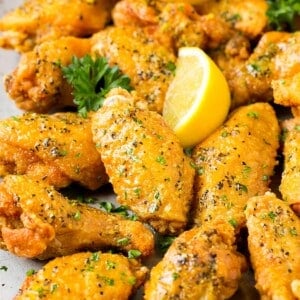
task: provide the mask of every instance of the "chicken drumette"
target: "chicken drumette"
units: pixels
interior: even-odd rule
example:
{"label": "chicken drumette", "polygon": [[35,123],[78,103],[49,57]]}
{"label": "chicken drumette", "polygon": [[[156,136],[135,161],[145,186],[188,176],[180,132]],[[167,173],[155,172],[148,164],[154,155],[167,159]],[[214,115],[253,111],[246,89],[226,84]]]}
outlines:
{"label": "chicken drumette", "polygon": [[97,252],[93,253],[89,252],[84,253],[79,253],[68,256],[57,258],[49,262],[40,270],[36,273],[27,277],[22,286],[18,295],[14,298],[15,300],[36,299],[45,298],[49,300],[66,299],[70,300],[87,299],[112,300],[112,299],[127,300],[144,280],[147,273],[147,268],[142,266],[136,259],[129,259],[121,255],[108,253]]}
{"label": "chicken drumette", "polygon": [[117,248],[126,251],[133,249],[141,252],[145,256],[152,252],[154,245],[154,238],[152,232],[139,222],[126,219],[119,215],[109,214],[93,207],[70,200],[58,192],[51,186],[41,181],[34,180],[25,175],[8,175],[0,185],[0,247],[20,256],[31,258],[46,259],[58,256],[68,255],[85,249],[96,250]]}
{"label": "chicken drumette", "polygon": [[21,6],[4,15],[0,20],[0,46],[6,48],[12,48],[18,51],[23,52],[30,50],[36,45],[47,40],[54,39],[64,36],[87,37],[104,28],[111,18],[111,10],[117,0],[77,0],[73,1],[67,0],[56,0],[52,1],[36,0],[25,0]]}
{"label": "chicken drumette", "polygon": [[50,110],[68,106],[74,106],[71,86],[67,82],[62,73],[61,66],[67,66],[71,61],[73,56],[81,57],[90,52],[91,43],[90,39],[84,39],[72,37],[63,37],[55,40],[48,41],[36,46],[33,50],[23,54],[22,55],[16,69],[5,77],[5,88],[8,94],[15,102],[18,107],[23,110],[44,113],[49,112]]}
{"label": "chicken drumette", "polygon": [[0,121],[0,175],[4,176],[8,174],[26,174],[33,178],[47,182],[57,188],[65,187],[72,182],[76,182],[85,187],[94,190],[108,182],[108,179],[100,156],[92,139],[91,122],[91,118],[82,118],[77,113],[58,113],[50,115],[31,113],[26,113],[22,115],[8,118]]}
{"label": "chicken drumette", "polygon": [[249,234],[248,241],[251,262],[254,270],[256,282],[256,287],[260,292],[262,299],[276,299],[295,300],[300,298],[300,258],[299,254],[300,248],[300,241],[299,237],[300,231],[300,220],[289,207],[288,203],[278,199],[274,193],[266,193],[265,195],[254,197],[249,199],[245,212],[247,220],[247,226]]}

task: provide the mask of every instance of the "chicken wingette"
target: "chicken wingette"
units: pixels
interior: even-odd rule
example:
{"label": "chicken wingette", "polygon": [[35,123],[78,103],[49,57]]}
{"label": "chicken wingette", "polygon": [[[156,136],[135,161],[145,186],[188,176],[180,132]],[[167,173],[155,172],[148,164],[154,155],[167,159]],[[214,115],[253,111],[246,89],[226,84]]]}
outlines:
{"label": "chicken wingette", "polygon": [[183,233],[176,238],[162,259],[151,271],[150,278],[145,287],[145,300],[165,300],[169,299],[188,300],[202,299],[219,300],[230,298],[237,290],[240,277],[246,266],[245,258],[235,250],[233,234],[232,235],[233,228],[229,227],[227,232],[214,229],[196,227]]}
{"label": "chicken wingette", "polygon": [[73,56],[81,57],[90,52],[91,44],[91,40],[72,37],[64,37],[49,41],[36,46],[32,51],[22,54],[20,60],[16,69],[5,77],[5,88],[7,93],[15,102],[18,107],[23,110],[41,113],[45,113],[51,110],[69,106],[74,106],[71,86],[67,82],[62,73],[61,66],[67,66],[71,61]]}
{"label": "chicken wingette", "polygon": [[36,179],[45,181],[57,188],[65,187],[73,181],[89,189],[94,190],[108,182],[108,179],[100,156],[92,139],[91,122],[91,118],[82,118],[77,113],[58,113],[50,115],[32,113],[28,113],[18,116],[13,116],[0,121],[0,175],[4,176],[8,174],[26,174]]}
{"label": "chicken wingette", "polygon": [[228,78],[232,93],[234,104],[236,106],[255,101],[270,101],[274,100],[275,103],[286,106],[300,106],[300,100],[299,71],[300,67],[299,60],[300,32],[289,33],[285,32],[274,32],[266,32],[261,38],[250,57],[231,74],[231,78]]}
{"label": "chicken wingette", "polygon": [[[192,46],[199,47],[205,50],[209,49],[218,48],[221,44],[225,43],[238,32],[233,29],[231,25],[220,17],[210,13],[203,14],[199,14],[193,6],[185,2],[159,1],[133,0],[122,0],[117,3],[114,8],[112,14],[115,26],[122,27],[127,26],[142,27],[146,29],[154,38],[158,40],[167,47],[177,52],[178,48],[186,46]],[[241,36],[240,32],[237,33]]]}
{"label": "chicken wingette", "polygon": [[293,300],[300,299],[300,241],[299,237],[300,231],[300,221],[285,201],[279,200],[274,193],[266,193],[265,195],[249,198],[245,212],[247,220],[247,226],[249,234],[248,239],[248,244],[252,266],[255,274],[256,286],[261,295],[261,299],[276,299]]}
{"label": "chicken wingette", "polygon": [[91,0],[93,1],[85,0],[55,0],[51,1],[39,0],[25,0],[19,7],[5,14],[0,20],[0,47],[14,49],[21,52],[31,50],[35,45],[50,39],[55,39],[62,36],[87,37],[104,28],[111,18],[111,10],[116,2],[115,0]]}
{"label": "chicken wingette", "polygon": [[121,204],[127,206],[138,215],[140,219],[151,224],[158,232],[175,234],[181,232],[187,223],[189,210],[192,198],[192,189],[194,177],[194,170],[191,165],[190,159],[185,155],[177,137],[165,123],[161,115],[156,112],[140,109],[133,106],[131,96],[127,91],[119,89],[113,91],[103,104],[105,105],[93,115],[92,123],[93,137],[114,190],[117,195],[117,201]]}
{"label": "chicken wingette", "polygon": [[195,203],[193,211],[193,220],[196,225],[212,228],[222,227],[224,222],[231,224],[235,228],[236,234],[244,226],[246,221],[244,213],[245,206],[249,197],[256,195],[264,194],[267,190],[276,162],[277,149],[279,145],[279,125],[273,108],[267,103],[258,103],[242,107],[233,112],[224,124],[205,140],[195,147],[192,156],[194,160],[197,175],[195,181]]}
{"label": "chicken wingette", "polygon": [[299,149],[300,141],[300,118],[298,117],[286,120],[282,123],[283,131],[283,146],[284,166],[281,178],[281,182],[279,187],[283,200],[287,201],[287,202],[300,217],[300,147]]}
{"label": "chicken wingette", "polygon": [[252,40],[260,36],[266,27],[268,22],[267,16],[266,14],[268,7],[267,1],[263,0],[247,0],[243,1],[237,0],[214,0],[212,1],[199,1],[198,0],[199,4],[196,3],[196,10],[201,14],[213,14],[220,17],[233,28]]}
{"label": "chicken wingette", "polygon": [[139,222],[126,219],[119,215],[106,213],[96,208],[70,200],[58,192],[51,186],[41,181],[34,180],[25,175],[7,175],[0,185],[0,247],[11,252],[16,255],[29,258],[46,259],[58,256],[69,255],[84,249],[97,250],[118,248],[124,251],[137,250],[144,256],[148,255],[152,252],[154,245],[154,238],[152,232]]}
{"label": "chicken wingette", "polygon": [[117,65],[124,74],[128,75],[131,80],[131,84],[139,96],[147,102],[149,109],[161,113],[162,111],[165,95],[168,87],[174,75],[175,62],[176,58],[173,52],[153,39],[144,30],[126,26],[128,27],[110,27],[92,36],[92,47],[91,51],[92,55],[97,55],[106,57],[111,65]]}
{"label": "chicken wingette", "polygon": [[85,252],[57,258],[49,262],[41,269],[32,275],[28,275],[21,287],[20,292],[16,295],[15,300],[36,299],[41,299],[56,300],[60,299],[77,300],[91,299],[111,300],[115,299],[122,300],[127,300],[143,281],[147,273],[147,268],[142,266],[136,259],[129,259],[121,255],[108,253],[96,252]]}

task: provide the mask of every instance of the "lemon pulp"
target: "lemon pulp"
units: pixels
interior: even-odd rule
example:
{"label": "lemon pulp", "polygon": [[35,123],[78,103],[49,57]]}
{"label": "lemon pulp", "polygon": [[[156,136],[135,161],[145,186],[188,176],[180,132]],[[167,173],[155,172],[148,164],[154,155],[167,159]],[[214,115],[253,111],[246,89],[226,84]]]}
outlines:
{"label": "lemon pulp", "polygon": [[176,65],[176,74],[167,91],[163,111],[163,116],[167,124],[172,128],[182,144],[183,147],[190,147],[195,145],[200,142],[224,122],[228,113],[230,105],[230,91],[226,79],[221,71],[205,52],[198,48],[194,47],[184,47],[179,49],[178,58]]}

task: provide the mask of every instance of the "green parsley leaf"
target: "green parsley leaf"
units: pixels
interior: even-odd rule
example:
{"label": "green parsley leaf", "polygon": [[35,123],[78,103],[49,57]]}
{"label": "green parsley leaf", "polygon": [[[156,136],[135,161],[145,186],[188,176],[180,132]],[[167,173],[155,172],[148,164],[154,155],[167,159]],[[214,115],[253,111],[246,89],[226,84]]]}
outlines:
{"label": "green parsley leaf", "polygon": [[128,258],[131,259],[140,257],[142,253],[138,250],[134,249],[132,249],[128,251]]}
{"label": "green parsley leaf", "polygon": [[130,79],[127,75],[123,75],[117,66],[110,67],[106,58],[104,57],[97,57],[94,59],[88,54],[81,58],[73,56],[71,63],[67,66],[61,66],[63,75],[71,86],[73,87],[74,102],[78,107],[78,112],[82,117],[86,117],[89,111],[97,111],[103,104],[106,95],[112,88],[120,87],[129,91],[133,89],[130,85]]}
{"label": "green parsley leaf", "polygon": [[267,0],[268,5],[267,16],[269,20],[269,24],[273,29],[278,30],[292,31],[295,29],[294,26],[295,17],[300,15],[300,4],[299,0]]}

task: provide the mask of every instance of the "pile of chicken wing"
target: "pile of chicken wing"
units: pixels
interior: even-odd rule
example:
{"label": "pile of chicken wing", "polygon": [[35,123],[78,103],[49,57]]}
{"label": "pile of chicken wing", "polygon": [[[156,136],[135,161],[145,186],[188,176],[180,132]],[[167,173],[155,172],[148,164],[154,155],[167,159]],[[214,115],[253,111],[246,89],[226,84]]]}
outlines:
{"label": "pile of chicken wing", "polygon": [[[142,286],[139,296],[147,300],[176,299],[248,299],[247,292],[241,295],[241,287],[245,274],[252,273],[257,297],[264,299],[300,299],[300,32],[271,31],[267,17],[268,2],[264,0],[177,1],[159,0],[46,0],[25,0],[24,4],[0,18],[0,47],[17,51],[20,55],[20,62],[13,72],[5,76],[4,87],[9,96],[24,113],[0,121],[0,248],[24,258],[46,260],[43,268],[25,279],[15,299],[131,299]],[[174,76],[166,67],[169,62],[175,64],[178,50],[182,46],[200,47],[215,61],[227,79],[231,94],[231,112],[224,124],[206,139],[192,149],[183,149],[174,133],[165,123],[161,114],[167,89]],[[74,112],[73,90],[63,74],[62,67],[70,64],[73,56],[82,57],[87,54],[106,57],[110,65],[117,65],[131,80],[132,92],[117,87],[108,93],[102,107],[85,118]],[[109,186],[116,196],[116,203],[129,209],[131,218],[92,206],[64,194],[65,188],[76,185],[96,194]],[[148,258],[158,253],[158,240],[165,237],[173,241],[157,263],[147,264]],[[284,122],[280,117],[283,110],[286,116]]]}

